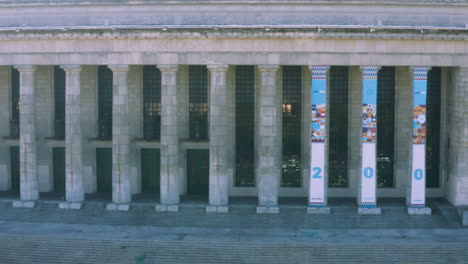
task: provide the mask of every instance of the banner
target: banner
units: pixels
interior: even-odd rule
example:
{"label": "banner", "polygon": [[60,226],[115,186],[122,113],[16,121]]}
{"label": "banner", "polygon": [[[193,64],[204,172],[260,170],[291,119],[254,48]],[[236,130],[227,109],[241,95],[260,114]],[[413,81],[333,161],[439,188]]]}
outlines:
{"label": "banner", "polygon": [[414,207],[425,207],[425,148],[426,138],[426,113],[427,91],[427,73],[429,69],[428,67],[414,67],[413,70],[413,134],[412,156],[411,187],[411,194],[410,205]]}
{"label": "banner", "polygon": [[363,66],[361,69],[363,78],[362,83],[362,131],[362,149],[361,172],[361,179],[360,202],[359,206],[364,207],[376,207],[376,153],[377,131],[377,73],[380,67],[372,66]]}
{"label": "banner", "polygon": [[310,69],[312,70],[311,117],[311,170],[309,192],[309,206],[314,207],[322,207],[326,206],[325,190],[326,186],[325,155],[326,133],[327,113],[327,74],[328,66],[314,66]]}

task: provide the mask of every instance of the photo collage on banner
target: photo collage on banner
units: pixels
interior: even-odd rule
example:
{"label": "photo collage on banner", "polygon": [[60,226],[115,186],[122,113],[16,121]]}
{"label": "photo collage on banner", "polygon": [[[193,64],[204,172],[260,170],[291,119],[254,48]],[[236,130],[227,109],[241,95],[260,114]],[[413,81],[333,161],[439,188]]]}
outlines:
{"label": "photo collage on banner", "polygon": [[327,80],[326,82],[328,66],[313,66],[312,69],[311,118],[311,170],[309,194],[309,207],[322,207],[326,206],[325,193],[325,152],[327,104]]}
{"label": "photo collage on banner", "polygon": [[361,67],[363,79],[362,84],[362,117],[362,159],[361,163],[362,167],[361,172],[361,186],[360,207],[376,207],[376,153],[377,131],[377,73],[380,68],[375,66],[364,66],[366,67]]}
{"label": "photo collage on banner", "polygon": [[425,207],[425,154],[426,132],[426,113],[427,91],[427,73],[430,68],[424,67],[413,67],[413,127],[412,166],[411,189],[411,206],[416,207]]}

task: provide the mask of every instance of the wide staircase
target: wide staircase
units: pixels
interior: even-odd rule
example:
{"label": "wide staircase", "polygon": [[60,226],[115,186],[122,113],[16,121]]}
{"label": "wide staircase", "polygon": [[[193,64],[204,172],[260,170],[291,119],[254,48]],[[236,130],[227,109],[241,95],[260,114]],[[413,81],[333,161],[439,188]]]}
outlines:
{"label": "wide staircase", "polygon": [[[182,263],[390,263],[468,263],[468,240],[447,237],[441,240],[424,240],[421,235],[448,232],[464,237],[467,230],[462,228],[455,207],[443,199],[429,199],[428,204],[434,212],[431,216],[411,216],[407,214],[403,200],[393,199],[384,199],[379,202],[383,214],[370,216],[358,215],[352,199],[331,199],[332,215],[308,215],[303,205],[288,204],[280,205],[280,213],[276,215],[256,215],[254,204],[232,204],[229,214],[206,214],[202,204],[182,204],[179,213],[156,213],[153,205],[146,203],[134,204],[128,212],[106,212],[104,202],[86,202],[81,210],[65,210],[57,208],[57,201],[39,201],[33,209],[13,208],[10,201],[0,200],[0,263]],[[44,230],[27,231],[32,228],[60,224],[60,228],[99,227],[110,226],[114,232],[125,232],[131,227],[141,228],[136,235],[114,237],[89,233],[75,236],[64,231],[62,235]],[[404,234],[421,234],[420,239],[406,239],[400,234],[397,240],[388,239],[388,234],[399,233]],[[155,228],[171,230],[175,236],[151,235],[150,228]],[[28,223],[28,229],[13,228],[7,223]],[[367,241],[359,232],[366,233],[371,240]],[[352,234],[340,238],[340,232]],[[145,227],[149,232],[145,238]],[[280,237],[287,234],[284,240]]]}

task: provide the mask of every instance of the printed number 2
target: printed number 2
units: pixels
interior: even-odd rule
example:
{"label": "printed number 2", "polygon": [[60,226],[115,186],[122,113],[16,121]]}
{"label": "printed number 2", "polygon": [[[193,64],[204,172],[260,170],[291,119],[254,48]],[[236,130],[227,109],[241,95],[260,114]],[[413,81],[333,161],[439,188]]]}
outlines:
{"label": "printed number 2", "polygon": [[315,173],[314,173],[312,178],[317,178],[319,179],[323,177],[321,175],[320,177],[321,169],[320,167],[319,167],[314,167],[313,170]]}
{"label": "printed number 2", "polygon": [[374,174],[374,170],[370,167],[366,167],[364,170],[364,177],[368,178],[372,178]]}
{"label": "printed number 2", "polygon": [[422,169],[417,169],[413,172],[415,173],[413,174],[415,179],[417,180],[421,180],[423,177],[423,173]]}

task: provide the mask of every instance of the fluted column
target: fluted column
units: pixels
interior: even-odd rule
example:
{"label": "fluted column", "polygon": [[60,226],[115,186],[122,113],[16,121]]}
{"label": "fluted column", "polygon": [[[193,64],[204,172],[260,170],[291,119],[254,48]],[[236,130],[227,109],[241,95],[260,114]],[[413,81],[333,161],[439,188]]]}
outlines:
{"label": "fluted column", "polygon": [[155,206],[157,211],[178,211],[179,197],[178,153],[179,149],[178,144],[177,113],[177,77],[178,65],[157,65],[161,72],[161,128],[160,151],[160,205]]}
{"label": "fluted column", "polygon": [[256,172],[258,188],[258,202],[257,213],[279,213],[278,200],[278,196],[281,172],[281,163],[282,165],[281,154],[282,141],[281,134],[281,117],[280,90],[277,81],[277,75],[278,65],[259,65],[258,68],[260,72],[260,90],[258,122],[259,122],[258,129],[257,156],[258,154]]}
{"label": "fluted column", "polygon": [[363,214],[381,214],[381,209],[377,207],[376,190],[376,180],[377,176],[376,169],[376,157],[377,135],[377,108],[377,74],[380,68],[375,66],[361,66],[362,78],[362,110],[361,117],[362,123],[361,146],[361,174],[359,178],[358,205],[358,213]]}
{"label": "fluted column", "polygon": [[19,66],[16,66],[20,74],[20,157],[20,201],[13,201],[13,207],[34,207],[35,201],[39,199],[38,178],[36,135],[35,95],[35,87],[34,78],[36,67],[32,65],[23,65]]}
{"label": "fluted column", "polygon": [[129,68],[128,65],[110,65],[109,67],[113,73],[113,81],[112,136],[112,203],[107,205],[107,210],[128,210],[131,199],[130,184],[129,151],[129,119],[128,96],[128,84],[127,77]]}
{"label": "fluted column", "polygon": [[66,194],[66,202],[60,203],[58,208],[69,209],[81,209],[81,203],[84,199],[83,162],[81,120],[80,101],[81,85],[80,81],[81,65],[61,65],[66,74],[66,86],[65,91],[66,95],[65,108],[65,150]]}
{"label": "fluted column", "polygon": [[328,110],[327,103],[327,72],[329,68],[328,66],[309,66],[312,74],[312,84],[310,121],[311,119],[310,136],[311,151],[310,155],[311,159],[310,164],[311,171],[309,189],[309,202],[308,213],[317,214],[329,214],[330,210],[327,206],[327,198],[328,174],[326,170],[327,158],[326,156],[327,142]]}
{"label": "fluted column", "polygon": [[413,139],[412,144],[411,175],[409,183],[410,188],[407,199],[408,209],[408,214],[431,214],[431,209],[425,206],[426,194],[425,196],[426,186],[426,179],[425,158],[426,150],[425,146],[426,142],[426,135],[427,89],[427,74],[430,68],[431,67],[411,67],[412,75],[413,79],[412,83],[413,93],[413,106],[412,117]]}
{"label": "fluted column", "polygon": [[207,65],[210,72],[210,93],[209,132],[209,139],[210,144],[209,153],[210,157],[209,174],[209,204],[206,208],[207,212],[223,213],[228,212],[228,152],[227,148],[228,137],[227,108],[227,90],[226,73],[228,69],[228,65]]}

